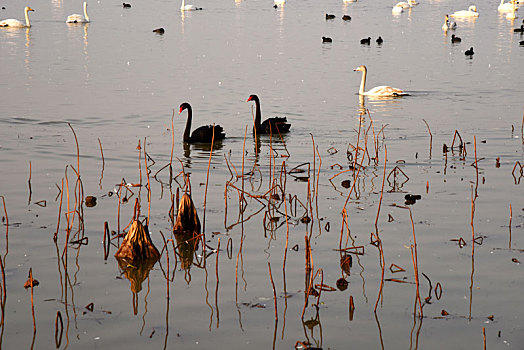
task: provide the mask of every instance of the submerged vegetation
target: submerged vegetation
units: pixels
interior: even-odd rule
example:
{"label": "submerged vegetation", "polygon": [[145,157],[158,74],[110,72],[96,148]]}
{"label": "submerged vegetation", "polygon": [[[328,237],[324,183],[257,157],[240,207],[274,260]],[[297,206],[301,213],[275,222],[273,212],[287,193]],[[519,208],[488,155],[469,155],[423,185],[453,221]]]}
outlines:
{"label": "submerged vegetation", "polygon": [[[226,258],[235,262],[234,269],[221,270],[234,285],[234,293],[221,297],[234,302],[240,318],[241,310],[274,308],[273,348],[281,340],[298,348],[323,348],[321,314],[333,304],[337,308],[345,304],[346,322],[354,322],[359,309],[354,283],[362,288],[361,308],[372,312],[376,321],[380,343],[385,349],[379,316],[389,303],[384,299],[386,283],[406,285],[403,290],[412,292],[412,314],[411,345],[418,343],[424,319],[475,318],[473,311],[475,282],[476,251],[491,235],[477,232],[476,208],[485,182],[476,136],[467,143],[456,130],[448,144],[443,144],[441,157],[444,167],[437,176],[443,176],[461,163],[469,174],[469,234],[450,239],[446,236],[434,238],[440,246],[461,250],[470,260],[467,311],[453,310],[441,300],[447,292],[443,273],[423,263],[418,238],[417,206],[431,196],[430,181],[417,180],[425,185],[425,194],[413,193],[406,189],[413,178],[423,176],[409,171],[404,160],[388,160],[387,125],[376,126],[368,111],[360,116],[354,140],[346,145],[345,153],[333,147],[322,152],[311,134],[312,160],[294,166],[284,135],[254,136],[252,141],[246,126],[241,150],[237,150],[237,165],[231,158],[232,151],[224,157],[223,170],[227,169],[228,179],[223,182],[223,198],[213,198],[215,207],[223,199],[223,226],[221,231],[215,231],[221,218],[210,219],[218,211],[208,205],[208,186],[218,165],[211,166],[215,148],[212,143],[207,151],[209,157],[205,181],[196,189],[183,162],[174,162],[174,127],[172,123],[171,161],[160,167],[146,150],[147,140],[138,143],[138,179],[134,184],[122,179],[115,189],[102,197],[105,207],[111,202],[114,214],[105,210],[106,220],[100,236],[103,243],[103,260],[108,260],[111,249],[118,249],[115,254],[121,274],[130,281],[134,316],[139,312],[138,295],[146,282],[149,295],[152,273],[156,284],[163,279],[166,285],[164,340],[164,348],[168,348],[170,309],[170,299],[177,298],[170,290],[175,283],[175,271],[182,269],[187,286],[192,282],[191,266],[205,272],[205,290],[207,294],[208,273],[215,269],[216,286],[214,307],[205,299],[211,310],[211,323],[215,314],[218,329],[219,260]],[[62,293],[58,298],[54,331],[39,328],[39,332],[54,332],[56,348],[71,346],[71,324],[77,322],[79,309],[72,297],[79,286],[72,281],[71,270],[79,271],[82,247],[98,243],[96,237],[86,235],[87,214],[83,207],[97,207],[96,197],[84,195],[84,179],[81,175],[80,148],[74,129],[69,125],[75,140],[76,164],[66,164],[64,177],[57,182],[58,194],[55,201],[58,212],[56,226],[48,240],[53,241]],[[267,252],[267,283],[256,282],[255,301],[242,301],[238,294],[247,291],[245,272],[249,259],[244,257],[244,245],[251,235],[259,235],[262,230],[267,247],[257,247]],[[10,318],[9,311],[6,269],[11,269],[8,258],[10,225],[7,200],[2,195],[5,250],[0,262],[2,276],[0,345]],[[169,232],[152,229],[159,215],[151,212],[154,188],[160,188],[161,200],[167,191],[170,205],[161,209],[169,223]],[[514,179],[509,185],[519,188],[524,177],[524,166],[520,161],[502,166],[498,156],[493,166],[508,173]],[[33,295],[39,283],[30,269],[26,288],[30,288],[33,325],[32,347],[39,343]],[[509,199],[507,252],[519,254],[524,251],[512,244],[513,197]],[[304,329],[303,336],[293,339],[284,337],[286,324],[299,319]],[[387,251],[398,251],[397,245],[409,249],[410,265],[401,264],[398,257]],[[292,280],[303,279],[303,288],[289,291],[286,274],[291,260]],[[383,232],[382,225],[397,226],[403,234],[394,238]],[[429,124],[424,121],[428,134],[428,153],[431,160],[433,150],[433,137]],[[83,312],[98,312],[101,318],[112,314],[107,310],[97,310],[91,302]],[[32,167],[30,162],[28,186],[29,203],[33,202]],[[99,139],[101,165],[100,185],[106,164],[102,143]],[[346,162],[326,164],[326,158],[341,156]],[[204,197],[202,208],[196,209],[192,196]],[[277,269],[282,275],[282,284],[275,284],[274,276]],[[486,329],[478,329],[479,338],[486,344]],[[268,304],[257,301],[263,295],[272,295]],[[375,177],[379,181],[366,190],[366,182]],[[253,154],[245,150],[251,141],[256,145]],[[492,322],[497,316],[490,314],[480,319]],[[160,252],[155,246],[150,233],[159,240]],[[110,231],[109,223],[116,220],[116,231]],[[513,258],[508,264],[520,264],[520,258]],[[297,239],[297,230],[304,232],[303,240]],[[321,191],[329,193],[332,198],[321,197]],[[40,276],[45,285],[51,276]],[[261,276],[262,267],[256,266],[257,276]],[[40,201],[34,204],[45,207],[48,202]],[[335,251],[337,259],[325,258]],[[212,229],[205,229],[209,220],[213,222]],[[365,276],[367,268],[377,273]],[[352,276],[352,269],[358,269],[357,276]],[[343,297],[330,297],[336,292]],[[328,203],[330,210],[321,209]],[[492,246],[492,251],[503,248]],[[249,233],[243,228],[249,224]]]}

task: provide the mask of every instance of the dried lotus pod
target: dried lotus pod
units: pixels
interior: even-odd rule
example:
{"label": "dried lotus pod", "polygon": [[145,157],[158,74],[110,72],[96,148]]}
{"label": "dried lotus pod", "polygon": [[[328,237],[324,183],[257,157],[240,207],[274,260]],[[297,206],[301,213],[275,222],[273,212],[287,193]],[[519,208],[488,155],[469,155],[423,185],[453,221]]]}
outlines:
{"label": "dried lotus pod", "polygon": [[140,221],[134,220],[132,225],[119,248],[115,255],[116,259],[125,259],[131,264],[135,264],[138,262],[147,260],[149,261],[156,262],[160,257],[160,253],[154,245],[151,240],[148,230],[144,227]]}
{"label": "dried lotus pod", "polygon": [[201,227],[197,212],[193,202],[191,196],[186,193],[182,197],[179,204],[177,216],[175,224],[173,229],[175,234],[184,234],[191,233],[194,235],[198,235],[201,231]]}

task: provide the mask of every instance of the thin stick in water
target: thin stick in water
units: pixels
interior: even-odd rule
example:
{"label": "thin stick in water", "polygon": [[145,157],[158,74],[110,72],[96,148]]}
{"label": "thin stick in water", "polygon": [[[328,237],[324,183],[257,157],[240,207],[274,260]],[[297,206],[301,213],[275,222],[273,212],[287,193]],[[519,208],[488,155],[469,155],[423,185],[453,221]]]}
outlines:
{"label": "thin stick in water", "polygon": [[274,300],[275,319],[276,322],[278,319],[277,300],[275,287],[272,275],[270,262],[268,262],[268,266],[270,279],[272,285]]}

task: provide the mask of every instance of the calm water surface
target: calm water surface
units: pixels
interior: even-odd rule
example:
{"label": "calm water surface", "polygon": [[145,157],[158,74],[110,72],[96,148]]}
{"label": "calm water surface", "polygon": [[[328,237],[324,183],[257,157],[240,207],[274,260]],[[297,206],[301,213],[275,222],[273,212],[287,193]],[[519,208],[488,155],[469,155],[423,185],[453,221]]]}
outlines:
{"label": "calm water surface", "polygon": [[[441,28],[445,14],[469,7],[469,2],[426,1],[396,17],[390,12],[394,2],[290,1],[275,10],[270,1],[199,1],[204,10],[181,15],[177,2],[155,0],[125,9],[118,2],[98,1],[89,2],[90,24],[65,25],[67,15],[81,12],[81,1],[21,2],[6,0],[0,18],[23,18],[23,5],[32,6],[31,29],[0,29],[0,195],[4,195],[9,222],[9,243],[5,263],[7,298],[1,348],[31,347],[33,330],[30,293],[23,288],[30,267],[41,284],[33,290],[37,329],[34,348],[55,348],[55,316],[59,310],[65,322],[60,348],[126,348],[131,344],[153,348],[292,348],[298,340],[323,348],[427,348],[480,349],[485,328],[488,349],[523,348],[522,287],[524,182],[514,163],[524,163],[521,132],[523,105],[524,47],[518,45],[524,38],[512,31],[523,19],[512,22],[497,12],[497,1],[476,2],[481,17],[474,21],[458,20],[457,34],[463,43],[453,45]],[[180,103],[191,102],[196,126],[219,122],[229,137],[213,150],[206,209],[207,254],[221,242],[220,254],[211,254],[203,265],[184,270],[179,261],[168,294],[163,271],[167,269],[166,253],[145,280],[135,302],[129,284],[112,256],[104,262],[103,225],[107,220],[112,231],[118,229],[118,197],[109,195],[124,178],[127,183],[140,183],[139,160],[145,184],[143,157],[136,148],[145,141],[152,175],[169,162],[171,151],[171,118],[174,114],[174,173],[191,172],[193,196],[202,221],[209,147],[184,147],[181,138],[187,114],[177,115]],[[289,237],[285,274],[282,269],[286,238],[285,204],[277,201],[278,211],[269,211],[254,199],[248,199],[242,225],[236,189],[229,189],[227,213],[224,204],[225,183],[232,178],[225,159],[241,173],[245,129],[247,128],[245,169],[251,169],[256,161],[259,171],[243,185],[252,194],[264,194],[269,188],[270,146],[278,152],[277,168],[285,161],[288,170],[305,162],[319,166],[314,146],[322,160],[311,224],[299,222],[305,211],[290,204]],[[98,206],[84,209],[86,245],[69,245],[67,271],[60,257],[65,244],[63,207],[57,250],[52,238],[57,226],[60,187],[67,171],[71,194],[77,165],[75,141],[68,122],[78,135],[81,176],[85,194],[98,197]],[[339,247],[343,207],[350,190],[340,186],[343,179],[355,180],[351,171],[329,179],[349,166],[347,144],[364,146],[360,135],[371,125],[369,116],[359,117],[368,108],[378,139],[380,163],[376,166],[366,158],[347,207],[351,238],[346,246],[364,246],[365,255],[354,256],[350,276],[341,269]],[[260,97],[263,115],[285,115],[292,124],[292,132],[284,138],[290,156],[286,158],[282,143],[263,138],[258,150],[251,136],[252,106],[246,99],[253,93]],[[151,182],[151,236],[159,250],[163,245],[160,230],[170,239],[169,209],[176,186],[166,186],[169,175],[165,169]],[[301,320],[306,282],[304,238],[310,236],[314,266],[323,270],[324,284],[335,287],[337,279],[345,277],[350,285],[343,291],[322,292],[318,313],[309,305]],[[385,259],[385,277],[409,283],[385,282],[382,301],[374,313],[381,277],[379,252],[369,241],[379,206],[385,148],[388,153],[386,175],[398,165],[410,179],[402,185],[386,183],[378,223]],[[416,291],[410,245],[414,244],[409,210],[399,208],[408,192],[423,195],[411,208],[417,240],[421,300],[429,294],[428,276],[433,290],[422,319],[414,316]],[[386,84],[405,89],[411,96],[389,100],[362,99],[357,95],[361,74],[352,70],[363,63],[368,67],[367,89]],[[476,183],[474,137],[479,161],[479,182],[473,222],[474,235],[484,238],[472,255],[471,196]],[[120,210],[121,229],[131,220],[134,199],[140,196],[144,213],[147,203],[147,190],[134,189],[135,195]],[[309,184],[287,176],[286,192],[306,204]],[[450,145],[457,129],[466,143],[467,156],[442,152],[442,144]],[[278,323],[274,318],[273,293],[266,264],[270,261],[278,300]],[[280,217],[277,230],[264,230],[270,215]],[[373,158],[373,136],[370,128],[367,148]],[[371,46],[359,45],[360,38],[371,36]],[[437,301],[434,289],[439,281],[443,296]],[[355,312],[350,320],[349,297],[354,298]],[[471,60],[463,52],[471,46],[476,52]],[[322,35],[332,37],[332,44],[321,44]],[[159,26],[166,29],[163,36],[151,32]],[[391,263],[407,271],[391,273]],[[173,274],[174,254],[170,248],[170,269]],[[455,240],[462,237],[467,243],[462,249]],[[226,246],[230,239],[233,253],[228,257]],[[380,35],[385,43],[379,47],[374,40]],[[353,16],[350,22],[341,21],[344,14]],[[432,148],[425,121],[433,134]],[[326,12],[338,16],[326,22]]]}

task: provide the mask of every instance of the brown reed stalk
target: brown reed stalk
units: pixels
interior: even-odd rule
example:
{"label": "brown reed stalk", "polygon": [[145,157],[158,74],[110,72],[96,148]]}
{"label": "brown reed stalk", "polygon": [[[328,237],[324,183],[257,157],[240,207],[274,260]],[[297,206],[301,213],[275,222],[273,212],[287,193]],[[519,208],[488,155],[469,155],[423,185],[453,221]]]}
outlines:
{"label": "brown reed stalk", "polygon": [[29,272],[29,276],[31,292],[31,307],[32,311],[33,329],[33,334],[36,334],[36,322],[35,318],[34,301],[33,294],[34,281],[32,272],[32,268],[30,268]]}
{"label": "brown reed stalk", "polygon": [[523,115],[521,126],[521,138],[523,145],[524,143],[524,112]]}
{"label": "brown reed stalk", "polygon": [[373,137],[373,141],[375,153],[375,164],[378,165],[379,163],[379,156],[378,139],[378,135],[375,134],[374,123],[373,119],[372,119],[370,114],[369,109],[366,109],[366,113],[367,113],[370,120],[370,125],[372,129]]}
{"label": "brown reed stalk", "polygon": [[216,280],[215,295],[215,299],[216,319],[216,326],[218,330],[219,324],[219,317],[218,298],[219,278],[219,269],[218,271],[219,261],[220,241],[220,237],[218,237],[216,252],[215,267],[215,276]]}
{"label": "brown reed stalk", "polygon": [[[270,139],[270,143],[269,162],[269,178],[268,185],[271,189],[272,183],[272,161],[273,151],[272,136],[273,134],[271,128],[271,123],[270,125],[270,135],[269,133]],[[243,176],[243,173],[242,174]]]}
{"label": "brown reed stalk", "polygon": [[478,187],[479,176],[478,169],[477,153],[476,142],[476,136],[474,136],[474,146],[475,164],[476,177],[475,192],[475,198],[479,197],[478,196],[478,191],[477,193]]}
{"label": "brown reed stalk", "polygon": [[425,123],[428,130],[428,132],[430,136],[430,141],[429,154],[429,158],[433,157],[432,156],[432,137],[433,137],[429,126],[426,120],[424,119],[422,119],[424,123]]}
{"label": "brown reed stalk", "polygon": [[354,296],[350,295],[349,300],[349,318],[352,322],[355,309],[353,297]]}
{"label": "brown reed stalk", "polygon": [[420,314],[419,317],[422,318],[423,316],[422,304],[421,302],[419,285],[418,270],[418,266],[416,256],[416,251],[415,253],[416,248],[414,248],[414,244],[410,246],[411,250],[411,254],[414,268],[414,272],[416,285],[416,305],[418,302],[419,306],[419,310]]}
{"label": "brown reed stalk", "polygon": [[8,253],[8,248],[9,244],[8,243],[9,225],[9,220],[7,212],[7,209],[5,201],[5,197],[3,195],[1,196],[4,210],[5,217],[6,233],[6,251],[3,258],[5,265],[5,259]]}
{"label": "brown reed stalk", "polygon": [[[207,170],[206,179],[204,202],[203,217],[202,232],[205,233],[206,215],[207,197],[207,193],[209,177],[209,173],[212,156],[213,152],[213,148],[215,135],[215,125],[213,124],[212,138],[210,151]],[[204,252],[205,250],[205,238],[203,241],[203,245],[202,246]]]}
{"label": "brown reed stalk", "polygon": [[313,184],[317,183],[316,182],[316,162],[315,144],[314,138],[312,133],[310,133],[311,138],[312,142],[313,152]]}
{"label": "brown reed stalk", "polygon": [[381,208],[382,201],[383,197],[383,193],[385,181],[386,174],[387,154],[387,148],[388,147],[384,146],[385,151],[384,158],[383,177],[381,188],[379,203],[376,218],[375,222],[375,226],[377,237],[378,235],[378,221]]}
{"label": "brown reed stalk", "polygon": [[31,180],[32,176],[32,164],[30,160],[29,163],[29,173],[28,184],[29,192],[28,205],[30,205],[32,194]]}
{"label": "brown reed stalk", "polygon": [[80,165],[79,156],[79,146],[77,137],[76,133],[70,123],[68,123],[68,125],[72,131],[75,139],[77,154],[77,170],[79,174],[80,172],[80,168],[79,163]]}
{"label": "brown reed stalk", "polygon": [[323,269],[321,268],[319,268],[317,272],[319,272],[321,276],[321,281],[320,288],[318,288],[317,302],[316,303],[317,308],[319,307],[320,303],[320,299],[322,292],[323,288],[324,290],[324,285],[323,281],[324,281]]}
{"label": "brown reed stalk", "polygon": [[509,242],[508,249],[511,249],[512,233],[512,205],[510,204],[509,208],[510,208],[509,225]]}
{"label": "brown reed stalk", "polygon": [[149,172],[147,161],[146,142],[146,138],[144,138],[144,144],[143,148],[144,154],[144,161],[147,178],[148,188],[148,214],[147,223],[149,226],[150,222],[150,218],[151,198],[151,188]]}
{"label": "brown reed stalk", "polygon": [[320,154],[318,150],[318,146],[316,146],[316,151],[319,158],[318,172],[317,173],[315,189],[315,194],[317,206],[318,209],[318,195],[319,191],[318,190],[319,184],[320,172],[322,165],[322,159]]}
{"label": "brown reed stalk", "polygon": [[309,297],[310,296],[312,287],[314,283],[313,283],[316,277],[319,273],[318,269],[317,272],[313,275],[314,274],[309,274],[309,278],[308,280],[306,275],[307,287],[305,294],[305,300],[302,311],[301,318],[303,320],[305,312],[306,306],[308,305]]}
{"label": "brown reed stalk", "polygon": [[271,267],[270,262],[268,262],[268,266],[270,279],[272,285],[274,300],[275,319],[275,321],[278,321],[278,315],[277,304],[277,300],[276,291],[272,275]]}
{"label": "brown reed stalk", "polygon": [[[2,329],[2,333],[3,335],[5,320],[5,310],[7,295],[6,283],[5,266],[5,257],[4,255],[4,259],[0,259],[0,266],[2,277],[2,288],[1,309],[1,319],[0,326]],[[0,346],[1,344],[1,340],[2,338],[0,336]]]}
{"label": "brown reed stalk", "polygon": [[346,208],[343,208],[342,211],[342,221],[340,237],[339,242],[339,250],[342,250],[342,239],[344,231],[344,225],[347,224],[347,212]]}
{"label": "brown reed stalk", "polygon": [[385,261],[382,242],[378,235],[378,230],[377,233],[377,237],[379,253],[380,257],[381,273],[381,280],[376,302],[374,308],[374,312],[376,313],[379,301],[384,299],[383,298],[384,277],[385,271]]}
{"label": "brown reed stalk", "polygon": [[[287,205],[287,201],[284,194],[283,196],[284,200],[285,213],[286,227],[286,240],[284,253],[283,264],[283,272],[285,275],[285,271],[286,263],[288,246],[289,238],[289,225],[288,218]],[[283,172],[285,177],[287,177],[286,164],[285,160],[282,163]]]}
{"label": "brown reed stalk", "polygon": [[407,207],[408,211],[409,209],[411,223],[412,227],[413,239],[414,244],[413,245],[413,249],[414,253],[412,257],[414,264],[415,272],[415,276],[417,288],[417,299],[419,304],[420,310],[420,317],[423,317],[422,305],[420,297],[419,289],[419,285],[418,264],[418,253],[416,239],[415,231],[415,227],[413,218],[411,208]]}
{"label": "brown reed stalk", "polygon": [[356,175],[354,175],[354,180],[351,187],[347,197],[345,203],[343,207],[345,209],[352,193],[356,183],[356,178],[357,180],[360,170],[361,170],[364,159],[364,157],[362,157],[362,160],[357,171]]}
{"label": "brown reed stalk", "polygon": [[172,118],[171,122],[172,126],[171,130],[172,132],[172,145],[171,150],[170,163],[171,165],[173,161],[174,147],[174,123],[175,109],[173,109]]}
{"label": "brown reed stalk", "polygon": [[138,161],[139,169],[139,184],[142,185],[142,179],[141,162],[141,158],[142,150],[141,141],[139,138],[138,143],[138,144],[136,148],[139,152],[138,153],[139,157]]}
{"label": "brown reed stalk", "polygon": [[384,164],[383,173],[383,178],[381,187],[380,198],[376,217],[375,224],[375,233],[378,241],[378,245],[380,257],[381,273],[381,281],[377,298],[374,309],[375,313],[380,299],[381,301],[383,294],[384,279],[385,269],[385,260],[384,256],[382,243],[380,237],[379,238],[378,221],[383,197],[383,193],[384,187],[386,174],[387,154],[387,147],[385,146]]}
{"label": "brown reed stalk", "polygon": [[361,123],[359,119],[359,127],[357,137],[357,142],[355,148],[355,155],[353,161],[353,168],[354,180],[356,180],[355,172],[357,161],[358,155],[358,151],[360,139],[361,129]]}
{"label": "brown reed stalk", "polygon": [[62,254],[62,258],[63,257],[65,253],[66,260],[65,258],[66,265],[64,266],[67,266],[67,248],[71,229],[72,223],[70,220],[70,201],[69,190],[67,172],[67,164],[65,170],[65,175],[67,195],[67,212],[66,210],[67,224],[66,237],[64,249]]}
{"label": "brown reed stalk", "polygon": [[102,189],[102,185],[103,175],[105,167],[105,160],[103,152],[102,145],[100,138],[98,138],[99,146],[101,154],[102,160],[102,167],[100,179],[99,184],[99,188]]}
{"label": "brown reed stalk", "polygon": [[[244,200],[244,177],[245,157],[245,146],[247,135],[247,124],[245,128],[245,133],[243,143],[242,159],[241,178],[241,188],[242,194],[240,195],[239,193],[239,208],[242,208],[242,201]],[[241,212],[243,215],[244,210],[242,209]]]}

